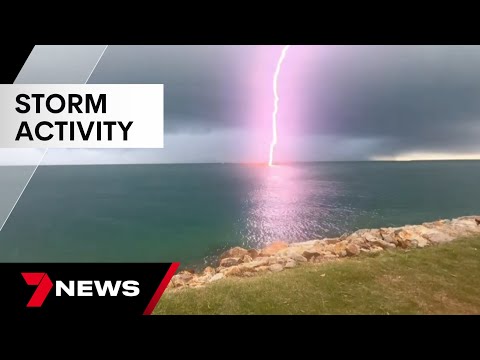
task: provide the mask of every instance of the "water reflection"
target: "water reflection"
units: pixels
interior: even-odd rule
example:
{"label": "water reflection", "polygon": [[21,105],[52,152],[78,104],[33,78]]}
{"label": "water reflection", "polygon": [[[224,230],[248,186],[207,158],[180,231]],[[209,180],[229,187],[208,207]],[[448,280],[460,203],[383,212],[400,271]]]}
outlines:
{"label": "water reflection", "polygon": [[[312,173],[312,169],[307,166],[275,166],[273,167],[258,167],[255,172],[255,182],[245,201],[247,214],[244,225],[240,230],[241,236],[244,240],[244,245],[251,247],[262,247],[271,242],[281,240],[289,242],[311,239],[319,236],[323,236],[335,229],[336,223],[333,218],[335,200],[339,195],[339,183],[323,179]],[[339,209],[335,207],[337,217]],[[349,211],[345,207],[342,211]]]}

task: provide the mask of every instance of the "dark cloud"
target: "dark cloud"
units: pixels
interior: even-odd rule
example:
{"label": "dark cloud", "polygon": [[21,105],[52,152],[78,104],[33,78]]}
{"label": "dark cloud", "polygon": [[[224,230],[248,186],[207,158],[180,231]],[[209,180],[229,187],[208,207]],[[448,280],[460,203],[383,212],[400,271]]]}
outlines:
{"label": "dark cloud", "polygon": [[240,64],[234,61],[236,53],[248,53],[248,47],[218,46],[180,46],[110,46],[91,79],[91,83],[160,83],[165,84],[165,119],[165,129],[166,133],[209,131],[236,126],[236,118],[229,113],[229,105],[237,100],[236,95],[231,91],[233,80]]}
{"label": "dark cloud", "polygon": [[[336,159],[335,155],[325,159],[320,140],[327,142],[342,138],[348,149],[342,149],[341,158],[356,159],[420,151],[480,153],[480,46],[319,46],[308,50],[308,78],[304,87],[307,107],[299,136],[306,136],[312,144],[312,137],[318,137],[318,160]],[[166,84],[165,99],[166,132],[181,134],[225,131],[246,126],[238,113],[232,112],[232,108],[241,109],[243,99],[240,78],[245,75],[256,48],[243,46],[159,46],[143,47],[111,46],[90,81],[94,83],[162,83]],[[308,158],[314,157],[315,149],[308,145]],[[302,51],[301,47],[292,47],[291,52]]]}
{"label": "dark cloud", "polygon": [[[308,103],[313,105],[307,129],[311,133],[359,138],[374,138],[384,140],[382,148],[377,149],[379,154],[393,154],[405,151],[428,150],[445,152],[454,151],[480,151],[479,141],[480,135],[480,70],[477,65],[480,60],[480,48],[475,46],[386,46],[382,47],[351,47],[348,51],[348,57],[344,49],[337,51],[333,50],[328,62],[323,64],[323,68],[318,68],[308,96],[312,99]],[[322,119],[316,118],[314,114],[322,114]]]}

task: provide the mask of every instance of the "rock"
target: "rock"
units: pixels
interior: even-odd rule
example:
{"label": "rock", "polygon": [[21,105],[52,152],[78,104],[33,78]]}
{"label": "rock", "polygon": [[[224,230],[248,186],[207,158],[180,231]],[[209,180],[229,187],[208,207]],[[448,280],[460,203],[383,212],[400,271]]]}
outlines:
{"label": "rock", "polygon": [[368,242],[375,243],[373,242],[379,241],[383,241],[382,237],[380,236],[380,232],[378,232],[378,234],[375,232],[367,232],[363,234],[363,238]]}
{"label": "rock", "polygon": [[178,275],[174,275],[171,280],[170,283],[174,288],[183,286],[185,283],[179,279],[178,280]]}
{"label": "rock", "polygon": [[184,286],[191,280],[195,277],[191,274],[187,272],[182,272],[178,274],[173,276],[171,280],[172,286],[176,288]]}
{"label": "rock", "polygon": [[366,240],[362,237],[359,236],[355,234],[349,236],[345,239],[347,243],[351,243],[356,245],[360,247],[361,248],[369,248],[370,244],[369,243],[367,244]]}
{"label": "rock", "polygon": [[252,257],[249,255],[244,255],[242,259],[242,262],[245,263],[249,263],[253,261]]}
{"label": "rock", "polygon": [[289,244],[289,248],[294,248],[299,247],[306,248],[310,248],[316,245],[322,244],[323,242],[323,240],[312,240],[308,241],[296,243],[293,243]]}
{"label": "rock", "polygon": [[192,273],[186,271],[182,271],[177,275],[177,279],[183,281],[183,282],[187,282],[191,280],[194,276]]}
{"label": "rock", "polygon": [[327,244],[335,244],[341,241],[341,239],[339,238],[325,238],[323,241]]}
{"label": "rock", "polygon": [[[205,275],[198,277],[195,279],[193,280],[197,283],[206,283],[211,279],[212,275]],[[192,282],[189,282],[189,286],[191,283]]]}
{"label": "rock", "polygon": [[423,237],[418,237],[417,240],[417,247],[422,248],[423,248],[429,245],[429,241]]}
{"label": "rock", "polygon": [[288,260],[289,259],[285,257],[271,256],[268,261],[268,265],[279,264],[284,265]]}
{"label": "rock", "polygon": [[244,272],[245,268],[240,266],[233,266],[228,268],[223,271],[224,276],[228,277],[231,276],[242,276],[243,272]]}
{"label": "rock", "polygon": [[355,256],[359,255],[360,251],[360,247],[355,244],[351,243],[352,244],[347,245],[346,249],[345,249],[348,256]]}
{"label": "rock", "polygon": [[265,257],[259,257],[252,261],[253,262],[245,263],[243,266],[246,268],[252,269],[260,266],[264,266],[268,265],[269,261],[269,258]]}
{"label": "rock", "polygon": [[401,238],[396,238],[398,239],[398,243],[401,248],[406,249],[410,247],[411,247],[411,240],[409,239],[403,238],[399,237]]}
{"label": "rock", "polygon": [[372,244],[380,247],[385,250],[388,249],[395,249],[396,247],[397,246],[393,243],[388,242],[378,239],[380,240],[373,241]]}
{"label": "rock", "polygon": [[255,275],[255,273],[251,271],[247,271],[243,273],[243,276],[246,277],[251,277]]}
{"label": "rock", "polygon": [[293,268],[297,266],[296,262],[293,260],[288,260],[285,265],[284,267],[287,269],[289,269]]}
{"label": "rock", "polygon": [[225,258],[221,260],[220,265],[222,267],[229,267],[237,265],[240,263],[240,259],[238,258]]}
{"label": "rock", "polygon": [[451,236],[446,234],[439,231],[432,231],[432,232],[422,235],[426,238],[432,243],[435,244],[444,243],[452,241],[454,238]]}
{"label": "rock", "polygon": [[399,245],[404,249],[411,248],[421,247],[422,248],[429,245],[429,241],[425,237],[420,234],[425,233],[433,232],[426,227],[422,226],[407,226],[395,231],[395,235]]}
{"label": "rock", "polygon": [[221,254],[220,258],[221,260],[227,258],[241,258],[245,255],[249,255],[249,251],[240,247],[235,247],[228,250]]}
{"label": "rock", "polygon": [[214,268],[209,266],[205,268],[203,272],[204,275],[208,275],[212,276],[215,275],[216,272]]}
{"label": "rock", "polygon": [[480,226],[480,218],[475,218],[476,225],[479,226]]}
{"label": "rock", "polygon": [[272,258],[271,256],[268,260],[268,265],[271,265],[276,264],[280,262],[280,258],[272,256]]}
{"label": "rock", "polygon": [[375,245],[371,247],[369,252],[372,253],[378,253],[383,251],[383,248]]}
{"label": "rock", "polygon": [[[373,246],[381,247],[383,249],[391,249],[395,248],[398,242],[393,231],[390,233],[386,233],[389,230],[381,229],[379,230],[371,230],[363,234],[363,238],[365,239],[365,244],[367,248]],[[385,235],[389,241],[383,240]]]}
{"label": "rock", "polygon": [[269,266],[258,266],[260,267],[256,267],[254,270],[257,272],[264,272],[269,270]]}
{"label": "rock", "polygon": [[324,251],[325,247],[326,246],[316,245],[311,248],[307,250],[306,250],[301,254],[308,260],[309,260],[313,257],[321,255]]}
{"label": "rock", "polygon": [[289,257],[296,262],[303,263],[303,262],[307,262],[307,259],[303,256],[298,254],[294,254]]}
{"label": "rock", "polygon": [[250,249],[249,251],[248,249],[248,254],[252,259],[256,259],[259,255],[259,251],[258,251],[255,249]]}
{"label": "rock", "polygon": [[341,241],[343,242],[336,243],[330,251],[336,255],[343,257],[347,255],[346,250],[346,246],[348,245],[346,241]]}
{"label": "rock", "polygon": [[308,250],[303,252],[303,257],[307,259],[307,261],[310,261],[311,259],[320,255],[320,252],[312,250]]}
{"label": "rock", "polygon": [[281,250],[288,248],[288,244],[285,242],[275,242],[273,243],[261,250],[260,255],[261,256],[272,256],[274,255]]}
{"label": "rock", "polygon": [[280,272],[282,271],[284,267],[280,264],[274,264],[270,266],[269,265],[269,270],[273,272]]}
{"label": "rock", "polygon": [[223,279],[225,275],[222,273],[218,273],[216,274],[210,278],[209,282],[213,282]]}
{"label": "rock", "polygon": [[397,246],[398,244],[398,242],[395,236],[394,229],[392,228],[381,228],[380,230],[380,234],[383,240],[387,242],[388,243],[392,243]]}

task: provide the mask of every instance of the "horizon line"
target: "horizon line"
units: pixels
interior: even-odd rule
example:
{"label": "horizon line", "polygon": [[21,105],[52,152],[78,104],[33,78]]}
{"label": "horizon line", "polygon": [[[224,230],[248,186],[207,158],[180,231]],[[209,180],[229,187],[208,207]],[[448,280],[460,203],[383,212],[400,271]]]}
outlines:
{"label": "horizon line", "polygon": [[[38,164],[41,166],[97,166],[141,165],[215,165],[252,165],[259,166],[257,165],[267,166],[269,162],[233,162],[210,161],[206,162],[174,162],[156,163],[152,162],[140,163],[87,163],[42,164]],[[401,160],[325,160],[303,161],[280,162],[274,165],[304,164],[325,163],[363,163],[367,162],[376,163],[400,163],[423,162],[453,162],[460,161],[458,162],[473,161],[480,161],[480,157],[479,159],[423,159]],[[37,164],[0,164],[0,167],[37,166]]]}

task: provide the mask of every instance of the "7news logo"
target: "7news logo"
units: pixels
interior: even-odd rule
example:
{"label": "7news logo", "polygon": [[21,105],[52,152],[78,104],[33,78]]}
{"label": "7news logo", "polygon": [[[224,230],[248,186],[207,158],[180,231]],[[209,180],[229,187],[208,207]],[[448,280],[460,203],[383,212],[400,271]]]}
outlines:
{"label": "7news logo", "polygon": [[89,280],[68,281],[68,285],[61,281],[55,281],[55,285],[50,278],[47,273],[37,272],[31,272],[27,273],[21,273],[26,283],[32,286],[38,286],[25,307],[41,307],[52,289],[55,286],[55,296],[59,298],[63,294],[72,297],[76,296],[83,297],[94,296],[94,294],[101,297],[110,296],[115,297],[121,295],[128,297],[137,297],[140,293],[139,282],[134,280],[118,281],[113,282],[109,280],[105,281]]}

